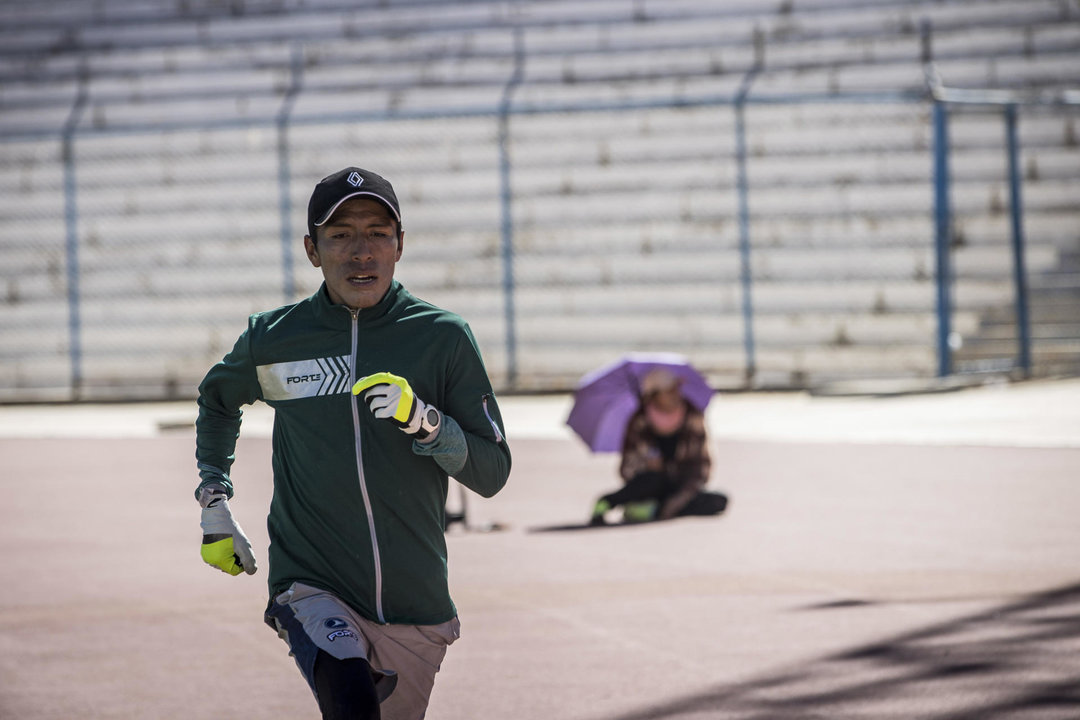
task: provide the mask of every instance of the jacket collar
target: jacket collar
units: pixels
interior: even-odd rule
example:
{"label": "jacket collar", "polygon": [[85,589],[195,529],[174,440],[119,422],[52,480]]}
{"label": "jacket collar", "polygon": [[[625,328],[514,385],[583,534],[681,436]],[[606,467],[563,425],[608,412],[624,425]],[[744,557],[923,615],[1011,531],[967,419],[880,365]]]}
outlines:
{"label": "jacket collar", "polygon": [[[312,303],[315,313],[321,322],[331,326],[338,326],[349,323],[351,312],[346,306],[331,303],[325,281],[316,292],[307,300]],[[358,310],[357,318],[362,323],[373,322],[387,316],[396,304],[403,289],[398,280],[394,279],[386,294],[376,305]]]}

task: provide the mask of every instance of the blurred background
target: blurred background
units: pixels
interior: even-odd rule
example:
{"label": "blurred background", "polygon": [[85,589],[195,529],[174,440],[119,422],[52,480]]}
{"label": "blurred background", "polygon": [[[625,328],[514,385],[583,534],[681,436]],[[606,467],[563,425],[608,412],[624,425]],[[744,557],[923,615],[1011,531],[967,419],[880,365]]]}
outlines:
{"label": "blurred background", "polygon": [[231,347],[249,315],[313,293],[322,279],[302,253],[307,200],[315,181],[347,164],[367,167],[391,179],[401,200],[407,247],[397,275],[416,295],[464,315],[475,331],[496,387],[504,391],[566,391],[587,371],[630,351],[681,351],[720,389],[820,388],[839,381],[1071,376],[1080,372],[1080,0],[191,0],[3,0],[0,17],[0,401],[192,399],[203,373]]}

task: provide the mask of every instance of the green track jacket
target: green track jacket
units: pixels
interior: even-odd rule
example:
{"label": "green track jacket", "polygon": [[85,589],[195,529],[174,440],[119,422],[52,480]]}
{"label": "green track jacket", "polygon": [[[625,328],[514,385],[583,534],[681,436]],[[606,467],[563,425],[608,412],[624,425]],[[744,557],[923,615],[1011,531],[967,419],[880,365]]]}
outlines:
{"label": "green track jacket", "polygon": [[482,496],[491,497],[505,485],[512,461],[502,430],[502,420],[476,343],[464,319],[415,298],[396,281],[377,306],[356,311],[331,303],[324,286],[307,300],[253,316],[231,351],[209,371],[200,386],[196,455],[203,484],[222,483],[231,497],[233,488],[229,474],[244,405],[261,399],[274,408],[273,453],[274,493],[269,513],[269,585],[272,596],[298,581],[333,592],[367,618],[379,623],[438,624],[457,616],[448,589],[444,518],[449,475],[432,457],[416,453],[413,439],[388,421],[374,418],[361,397],[351,395],[351,387],[357,378],[383,370],[406,378],[420,399],[438,408],[464,430],[468,456],[454,478]]}

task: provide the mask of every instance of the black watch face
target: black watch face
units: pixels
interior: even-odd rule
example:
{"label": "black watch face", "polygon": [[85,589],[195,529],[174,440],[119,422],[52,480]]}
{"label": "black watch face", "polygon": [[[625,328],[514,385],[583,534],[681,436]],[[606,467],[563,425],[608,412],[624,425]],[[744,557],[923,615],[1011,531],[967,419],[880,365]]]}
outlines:
{"label": "black watch face", "polygon": [[426,418],[427,424],[433,427],[438,423],[439,417],[438,411],[434,408],[430,408],[427,412],[427,416]]}

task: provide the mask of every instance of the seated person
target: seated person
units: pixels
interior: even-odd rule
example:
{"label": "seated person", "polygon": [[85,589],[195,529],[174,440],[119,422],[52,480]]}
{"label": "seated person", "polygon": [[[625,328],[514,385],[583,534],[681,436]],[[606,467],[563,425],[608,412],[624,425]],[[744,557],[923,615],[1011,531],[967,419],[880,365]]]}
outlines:
{"label": "seated person", "polygon": [[621,489],[601,497],[594,507],[591,524],[604,524],[606,512],[622,505],[625,521],[644,521],[688,515],[714,515],[722,513],[728,504],[725,494],[704,491],[711,469],[704,415],[681,395],[681,380],[669,371],[657,368],[643,378],[641,407],[630,419],[623,444],[620,473],[625,484]]}

